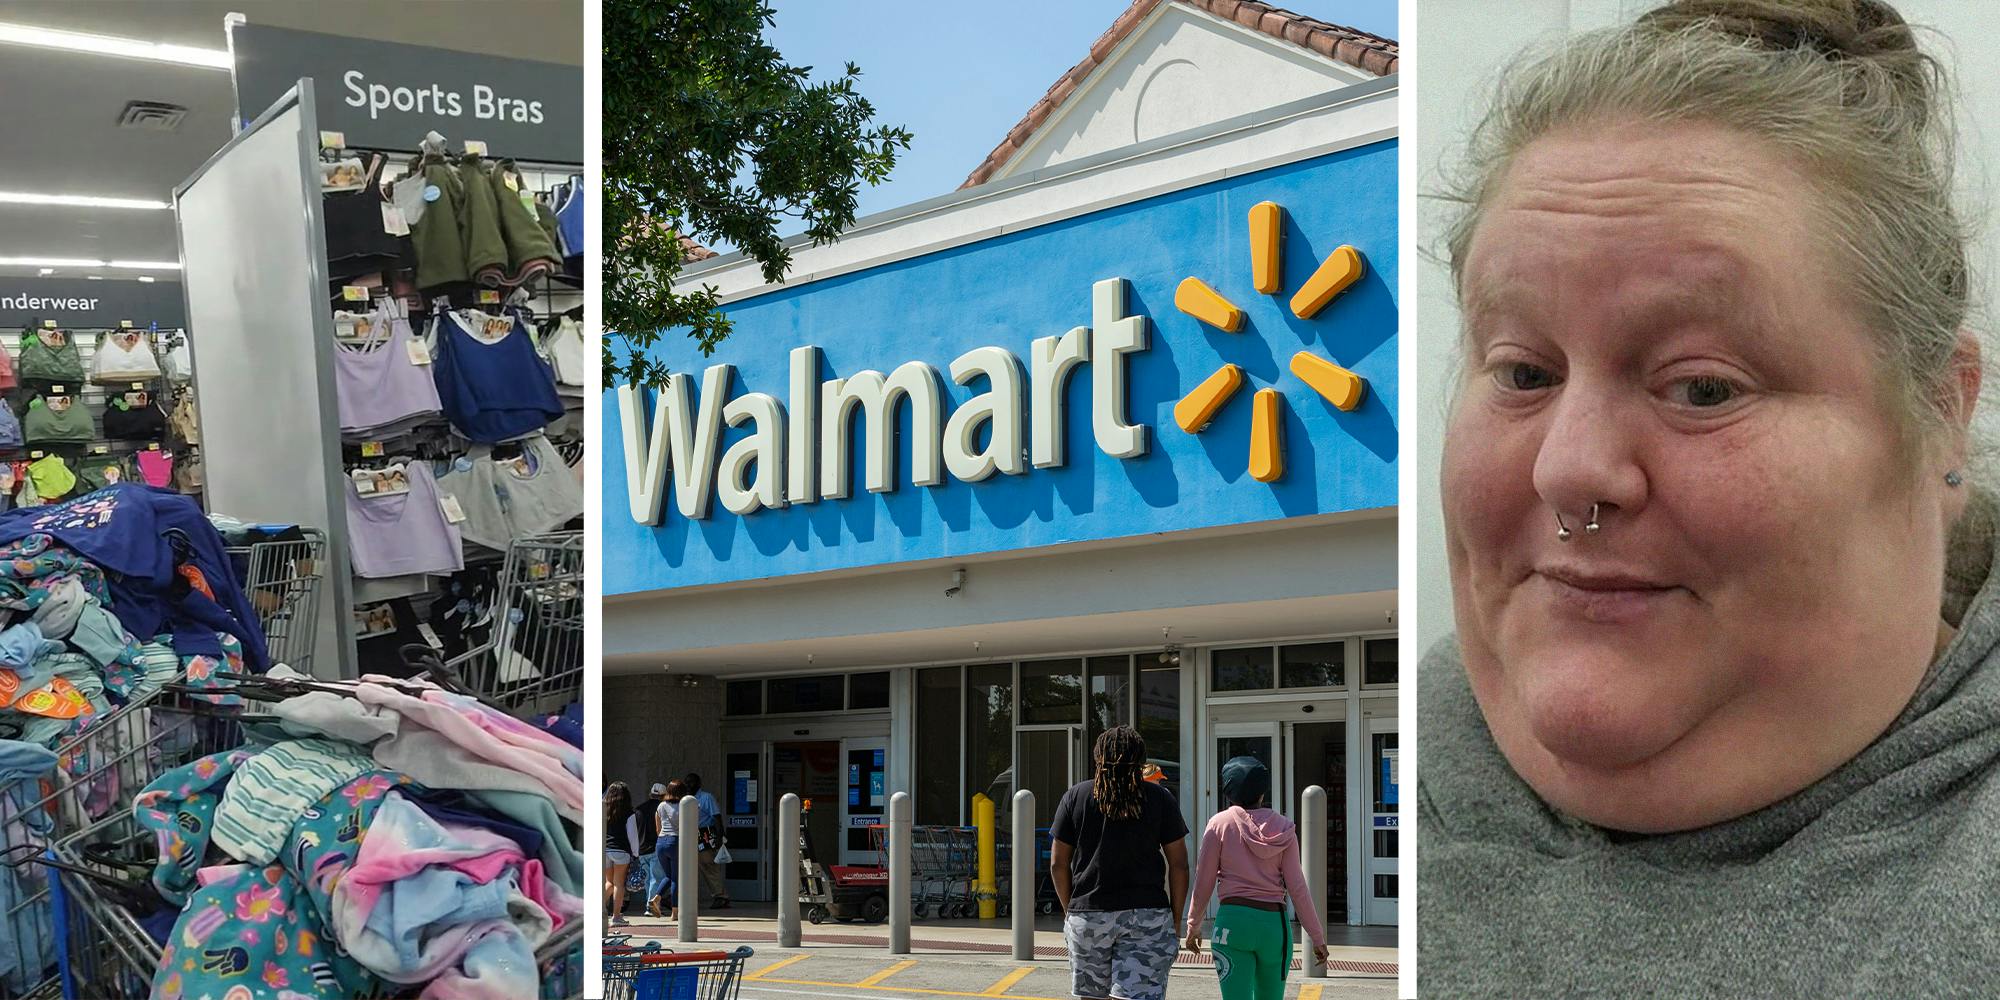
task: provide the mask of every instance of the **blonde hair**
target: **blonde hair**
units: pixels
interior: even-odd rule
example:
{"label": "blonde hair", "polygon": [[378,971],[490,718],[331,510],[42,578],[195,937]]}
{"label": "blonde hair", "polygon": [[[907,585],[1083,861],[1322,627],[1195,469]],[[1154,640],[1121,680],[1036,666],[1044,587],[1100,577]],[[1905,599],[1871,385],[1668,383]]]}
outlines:
{"label": "blonde hair", "polygon": [[1913,32],[1893,8],[1879,0],[1682,0],[1655,9],[1628,26],[1576,36],[1551,53],[1517,62],[1504,76],[1492,107],[1470,140],[1464,180],[1446,197],[1463,205],[1445,240],[1454,283],[1461,293],[1467,252],[1486,207],[1524,146],[1557,130],[1609,121],[1704,122],[1730,128],[1773,145],[1796,159],[1816,188],[1815,208],[1836,252],[1845,259],[1845,288],[1878,340],[1880,360],[1894,397],[1904,405],[1903,425],[1918,443],[1956,423],[1958,401],[1954,353],[1971,305],[1966,229],[1954,207],[1951,191],[1954,139],[1942,66],[1918,48]]}

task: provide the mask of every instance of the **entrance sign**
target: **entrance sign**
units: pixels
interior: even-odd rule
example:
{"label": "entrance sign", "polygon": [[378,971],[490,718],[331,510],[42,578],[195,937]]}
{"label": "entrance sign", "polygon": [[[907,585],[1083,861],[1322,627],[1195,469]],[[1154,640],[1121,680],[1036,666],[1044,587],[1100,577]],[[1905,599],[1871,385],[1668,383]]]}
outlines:
{"label": "entrance sign", "polygon": [[319,127],[343,133],[349,146],[379,149],[415,149],[423,136],[433,130],[453,140],[484,140],[495,155],[531,161],[582,163],[583,77],[581,67],[236,22],[229,23],[229,39],[239,120],[257,114],[304,77],[314,78]]}

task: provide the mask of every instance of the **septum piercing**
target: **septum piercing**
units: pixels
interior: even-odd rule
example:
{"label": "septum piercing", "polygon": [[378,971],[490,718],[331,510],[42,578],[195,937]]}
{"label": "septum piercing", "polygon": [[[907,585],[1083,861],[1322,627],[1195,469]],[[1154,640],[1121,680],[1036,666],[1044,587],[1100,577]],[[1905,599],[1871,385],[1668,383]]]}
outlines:
{"label": "septum piercing", "polygon": [[[1585,533],[1594,534],[1600,532],[1599,513],[1601,502],[1592,503],[1590,517],[1584,527]],[[1573,537],[1573,533],[1562,520],[1561,512],[1558,510],[1554,512],[1558,525],[1558,537],[1559,541],[1567,542]]]}
{"label": "septum piercing", "polygon": [[1963,478],[1959,471],[1955,469],[1947,472],[1943,478],[1947,486],[1955,488],[1960,486],[1963,482]]}

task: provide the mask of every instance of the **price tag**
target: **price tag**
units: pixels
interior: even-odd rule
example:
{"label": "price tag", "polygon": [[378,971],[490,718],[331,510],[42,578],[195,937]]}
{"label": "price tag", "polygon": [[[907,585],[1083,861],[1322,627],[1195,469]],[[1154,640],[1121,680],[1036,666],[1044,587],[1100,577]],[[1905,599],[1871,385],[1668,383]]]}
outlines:
{"label": "price tag", "polygon": [[57,322],[54,320],[45,320],[43,323],[44,328],[52,330],[57,327]]}
{"label": "price tag", "polygon": [[342,288],[342,298],[347,301],[364,302],[368,301],[368,290],[367,286],[349,285]]}
{"label": "price tag", "polygon": [[354,480],[356,491],[360,494],[373,494],[376,490],[376,481],[371,477],[365,475]]}
{"label": "price tag", "polygon": [[157,452],[161,450],[161,445],[156,442],[146,444],[145,450]]}
{"label": "price tag", "polygon": [[412,340],[406,342],[406,348],[411,365],[422,366],[432,364],[432,359],[429,351],[422,343]]}
{"label": "price tag", "polygon": [[323,130],[319,133],[322,148],[339,150],[346,148],[345,143],[344,133],[337,131],[329,131]]}
{"label": "price tag", "polygon": [[133,321],[129,320],[120,320],[119,325],[121,329],[129,329],[134,326]]}
{"label": "price tag", "polygon": [[90,454],[108,454],[110,449],[108,443],[97,443],[90,447]]}
{"label": "price tag", "polygon": [[66,387],[62,385],[53,385],[51,388],[51,395],[63,395],[66,391]]}
{"label": "price tag", "polygon": [[503,181],[506,187],[511,191],[519,191],[520,185],[516,177],[510,172],[503,172]]}
{"label": "price tag", "polygon": [[361,454],[365,457],[381,457],[384,453],[384,444],[380,441],[368,441],[361,444]]}
{"label": "price tag", "polygon": [[405,215],[399,207],[392,203],[384,201],[381,206],[381,210],[384,232],[389,235],[396,236],[410,235],[410,228]]}
{"label": "price tag", "polygon": [[145,383],[135,381],[130,384],[132,390],[145,390]]}
{"label": "price tag", "polygon": [[40,450],[35,450],[30,452],[30,457],[33,459],[40,459],[44,457],[46,453]]}
{"label": "price tag", "polygon": [[466,518],[459,503],[453,495],[447,494],[440,494],[440,506],[443,513],[448,522],[455,524],[463,522]]}
{"label": "price tag", "polygon": [[467,139],[464,144],[464,152],[468,155],[484,156],[487,155],[488,149],[487,144],[483,141]]}
{"label": "price tag", "polygon": [[488,289],[483,289],[478,292],[477,302],[481,304],[499,304],[501,301],[500,293],[496,290]]}

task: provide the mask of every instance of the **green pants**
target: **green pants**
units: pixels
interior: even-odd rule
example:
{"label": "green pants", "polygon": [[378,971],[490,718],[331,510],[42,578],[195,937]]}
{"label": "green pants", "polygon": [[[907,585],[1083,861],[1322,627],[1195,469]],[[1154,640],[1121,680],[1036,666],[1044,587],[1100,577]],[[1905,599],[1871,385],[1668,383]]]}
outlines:
{"label": "green pants", "polygon": [[1288,919],[1284,913],[1226,904],[1218,907],[1211,945],[1223,1000],[1282,1000],[1291,954]]}

